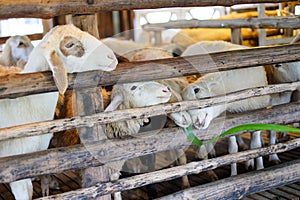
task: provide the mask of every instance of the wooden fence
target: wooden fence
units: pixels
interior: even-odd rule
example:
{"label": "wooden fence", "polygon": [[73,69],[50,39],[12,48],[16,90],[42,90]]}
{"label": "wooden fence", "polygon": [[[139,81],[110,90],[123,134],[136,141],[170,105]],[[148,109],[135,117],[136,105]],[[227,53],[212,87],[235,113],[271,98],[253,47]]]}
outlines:
{"label": "wooden fence", "polygon": [[[109,140],[105,138],[68,147],[57,148],[28,154],[0,158],[0,179],[1,183],[9,182],[29,177],[66,172],[72,170],[86,169],[105,166],[104,164],[170,149],[177,149],[189,146],[189,142],[181,128],[166,128],[148,138],[132,138],[124,140]],[[120,63],[115,71],[109,72],[98,71],[69,74],[69,90],[84,90],[89,87],[104,86],[135,81],[153,80],[198,74],[286,62],[300,61],[300,44],[271,47],[264,47],[204,55],[192,56],[185,58],[176,58],[134,63]],[[202,100],[185,101],[154,106],[105,113],[87,114],[70,118],[28,124],[0,129],[0,140],[5,140],[54,132],[76,128],[83,128],[96,126],[107,123],[135,118],[140,119],[162,114],[210,106],[216,104],[235,101],[246,98],[285,91],[292,91],[300,88],[300,82],[274,85],[239,92]],[[255,157],[278,153],[294,149],[300,146],[300,138],[286,142],[266,147],[223,156],[203,161],[189,163],[185,165],[144,174],[122,179],[116,182],[94,183],[78,190],[42,198],[43,199],[87,199],[104,196],[115,192],[127,190],[141,186],[173,179],[186,175],[199,173],[236,162],[241,162]],[[250,3],[285,2],[287,1],[244,1],[218,1],[214,3],[210,1],[172,1],[162,0],[150,3],[149,1],[66,1],[62,3],[53,0],[45,1],[11,1],[5,0],[0,2],[0,18],[17,17],[32,17],[49,18],[55,16],[69,14],[83,14],[109,10],[117,10],[139,8],[152,8],[178,6],[228,5]],[[294,161],[257,172],[253,172],[222,180],[213,183],[195,187],[161,198],[164,199],[183,199],[187,197],[194,199],[213,198],[239,198],[260,191],[300,180],[299,159]],[[9,98],[15,98],[26,95],[57,91],[50,72],[41,72],[30,74],[13,74],[0,77],[0,99]],[[268,123],[287,124],[297,121],[300,117],[300,104],[296,102],[271,108],[236,114],[227,115],[222,131],[237,125],[247,123]],[[299,29],[298,18],[280,18],[270,22],[242,21],[238,26],[242,27],[244,22],[250,27],[274,26],[274,22],[280,26],[286,26],[281,22],[289,21],[289,25]],[[217,124],[213,124],[208,135],[205,131],[194,130],[195,134],[202,140],[210,139],[221,131]],[[227,193],[217,192],[226,187]],[[176,138],[173,142],[169,143],[170,138]],[[87,149],[93,149],[92,156]],[[239,190],[227,189],[231,186]],[[259,180],[262,185],[256,185]],[[268,176],[271,172],[272,177]],[[113,148],[117,146],[121,148]]]}

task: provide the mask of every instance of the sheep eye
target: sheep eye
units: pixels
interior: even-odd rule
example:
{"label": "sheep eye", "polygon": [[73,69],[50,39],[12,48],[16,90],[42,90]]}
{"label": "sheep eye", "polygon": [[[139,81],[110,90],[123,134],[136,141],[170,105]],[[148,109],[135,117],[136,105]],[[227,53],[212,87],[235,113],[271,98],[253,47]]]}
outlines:
{"label": "sheep eye", "polygon": [[196,94],[201,90],[199,88],[195,88],[194,91],[195,95]]}
{"label": "sheep eye", "polygon": [[132,85],[131,90],[135,90],[137,87],[138,86],[133,86]]}
{"label": "sheep eye", "polygon": [[283,65],[279,64],[275,64],[274,66],[277,68],[281,67]]}
{"label": "sheep eye", "polygon": [[70,48],[74,46],[74,44],[75,43],[71,42],[66,44],[65,45],[66,48]]}
{"label": "sheep eye", "polygon": [[21,40],[18,45],[18,47],[25,45],[24,44]]}

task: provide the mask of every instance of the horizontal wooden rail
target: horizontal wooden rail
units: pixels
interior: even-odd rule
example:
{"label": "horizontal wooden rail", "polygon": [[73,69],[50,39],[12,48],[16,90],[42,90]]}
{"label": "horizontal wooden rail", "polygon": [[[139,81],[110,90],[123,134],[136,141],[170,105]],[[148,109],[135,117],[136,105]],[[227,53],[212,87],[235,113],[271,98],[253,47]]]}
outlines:
{"label": "horizontal wooden rail", "polygon": [[[75,197],[80,194],[87,198],[91,198],[96,196],[100,196],[120,191],[128,190],[147,185],[164,181],[167,181],[181,177],[185,175],[195,174],[199,174],[201,172],[214,169],[218,167],[231,164],[231,163],[242,162],[255,157],[268,155],[274,153],[278,153],[293,149],[300,146],[300,139],[296,139],[282,144],[273,145],[269,147],[245,151],[233,154],[226,155],[211,159],[198,162],[192,162],[185,165],[170,168],[131,177],[122,179],[114,182],[102,183],[92,187],[88,188],[81,189],[51,196],[47,197],[39,198],[44,200],[49,199],[67,200]],[[293,166],[292,169],[297,169],[294,165],[296,162],[298,167],[300,167],[300,160],[297,160],[264,170],[259,172],[263,172],[280,168],[280,169],[284,166]],[[229,178],[230,179],[240,178],[241,176],[245,176],[250,177],[250,174],[257,173],[257,171]],[[299,174],[298,176],[293,176],[300,181],[300,170],[295,170],[294,174],[295,173]],[[216,182],[212,182],[219,185],[219,182],[225,182],[226,179]],[[248,181],[244,181],[243,184],[248,185]],[[174,197],[179,197],[180,191],[178,195],[177,192]],[[196,190],[202,192],[198,195],[200,196],[204,190]],[[228,185],[234,182],[228,181]],[[286,171],[282,171],[284,176]],[[279,180],[287,180],[286,178]],[[219,191],[219,190],[215,188],[215,191]],[[232,192],[236,192],[236,190],[232,190]],[[169,198],[172,199],[179,199],[177,198]],[[198,199],[196,198],[188,198],[191,199]],[[292,170],[287,171],[291,173]],[[221,196],[223,194],[220,190]],[[277,184],[280,183],[276,180]],[[205,187],[206,190],[209,187]],[[203,197],[202,199],[207,199]]]}
{"label": "horizontal wooden rail", "polygon": [[292,83],[272,85],[259,88],[250,89],[225,95],[223,96],[198,100],[185,101],[173,103],[152,106],[143,108],[127,109],[104,113],[99,113],[87,116],[78,116],[70,118],[39,122],[11,127],[5,128],[0,128],[0,140],[4,140],[30,136],[39,135],[51,132],[57,132],[70,129],[85,127],[90,127],[96,124],[103,124],[125,120],[146,118],[159,115],[166,115],[166,113],[177,112],[184,110],[189,110],[197,108],[201,108],[217,104],[227,103],[252,97],[287,91],[293,91],[300,87],[300,82],[294,82]]}
{"label": "horizontal wooden rail", "polygon": [[300,18],[296,17],[272,17],[267,18],[244,18],[240,19],[208,20],[185,20],[171,21],[166,23],[152,24],[147,24],[143,25],[143,29],[147,31],[156,31],[168,29],[194,28],[300,28]]}
{"label": "horizontal wooden rail", "polygon": [[67,1],[51,0],[46,1],[34,0],[29,1],[23,0],[18,0],[14,1],[8,0],[2,0],[0,3],[0,18],[14,18],[23,17],[46,18],[51,18],[55,16],[65,15],[70,14],[82,14],[93,13],[101,11],[123,10],[142,9],[156,8],[169,7],[179,7],[202,6],[231,6],[236,4],[257,3],[269,3],[290,2],[287,0],[221,0],[215,1],[203,0],[191,1],[183,0],[185,1],[177,0],[159,0],[155,1],[139,0],[133,0],[129,1],[125,0],[91,0],[93,1],[85,0],[65,0]]}
{"label": "horizontal wooden rail", "polygon": [[[43,38],[43,34],[41,33],[35,33],[37,34],[33,34],[27,35],[30,39],[30,40],[34,41],[32,40],[41,40]],[[9,37],[1,37],[0,40],[0,44],[4,44],[5,43],[8,38],[9,40]]]}
{"label": "horizontal wooden rail", "polygon": [[[219,71],[263,65],[295,61],[300,60],[300,44],[295,44],[291,45],[282,45],[274,47],[262,47],[209,54],[184,57],[180,57],[169,59],[164,59],[152,61],[129,63],[120,63],[117,68],[117,69],[111,72],[94,71],[79,73],[69,74],[69,89],[89,87],[93,87],[99,85],[112,85],[118,83],[122,83],[138,81],[144,81],[158,79],[162,79],[174,77],[186,76],[194,74],[202,74]],[[14,98],[26,95],[46,92],[57,91],[54,81],[50,72],[27,74],[17,74],[1,76],[0,79],[0,99],[7,98]]]}
{"label": "horizontal wooden rail", "polygon": [[222,199],[240,199],[248,195],[256,193],[273,188],[279,187],[285,185],[291,184],[295,182],[300,181],[300,159],[292,161],[283,164],[264,169],[263,170],[255,171],[227,178],[214,182],[194,187],[181,191],[174,193],[164,197],[158,198],[158,200],[171,200],[175,199],[179,200],[192,199],[205,199],[209,200]]}
{"label": "horizontal wooden rail", "polygon": [[[90,143],[86,143],[69,147],[53,149],[27,154],[0,158],[0,182],[8,182],[22,178],[48,174],[59,173],[71,170],[76,170],[94,166],[97,166],[115,161],[126,159],[170,149],[175,149],[187,147],[191,144],[181,128],[170,128],[148,133],[146,137],[141,136],[124,140],[106,140]],[[300,118],[300,103],[294,103],[270,109],[266,109],[238,114],[231,115],[227,115],[226,119],[220,118],[213,122],[208,130],[194,130],[194,133],[202,140],[210,139],[224,131],[235,126],[247,123],[276,123],[283,124],[295,122]]]}

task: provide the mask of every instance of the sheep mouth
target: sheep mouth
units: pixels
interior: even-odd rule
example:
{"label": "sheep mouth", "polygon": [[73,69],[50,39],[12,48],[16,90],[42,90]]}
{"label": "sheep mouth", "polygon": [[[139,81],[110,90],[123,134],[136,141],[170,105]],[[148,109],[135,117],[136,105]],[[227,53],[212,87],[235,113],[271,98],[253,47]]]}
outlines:
{"label": "sheep mouth", "polygon": [[158,96],[155,98],[162,99],[169,99],[171,97],[169,96]]}
{"label": "sheep mouth", "polygon": [[200,119],[197,120],[194,125],[197,129],[204,129],[204,128],[206,124],[205,121],[206,123],[206,119],[208,115],[207,112],[203,120],[200,121]]}

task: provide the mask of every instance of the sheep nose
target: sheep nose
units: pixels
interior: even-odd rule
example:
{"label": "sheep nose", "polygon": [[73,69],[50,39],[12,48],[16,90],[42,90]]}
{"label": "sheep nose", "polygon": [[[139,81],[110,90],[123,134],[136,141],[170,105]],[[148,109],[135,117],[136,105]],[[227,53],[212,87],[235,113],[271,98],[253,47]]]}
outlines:
{"label": "sheep nose", "polygon": [[168,87],[167,87],[161,91],[165,92],[163,93],[167,93],[171,92],[171,89]]}
{"label": "sheep nose", "polygon": [[107,55],[107,59],[108,58],[112,60],[115,60],[115,56],[113,55]]}
{"label": "sheep nose", "polygon": [[162,92],[167,93],[171,92],[167,89],[163,89]]}

